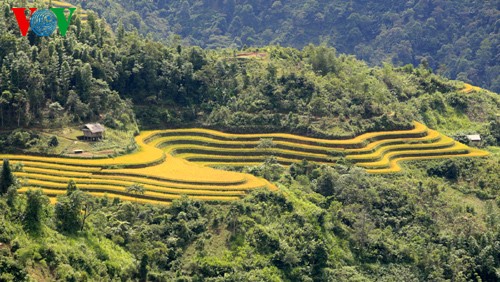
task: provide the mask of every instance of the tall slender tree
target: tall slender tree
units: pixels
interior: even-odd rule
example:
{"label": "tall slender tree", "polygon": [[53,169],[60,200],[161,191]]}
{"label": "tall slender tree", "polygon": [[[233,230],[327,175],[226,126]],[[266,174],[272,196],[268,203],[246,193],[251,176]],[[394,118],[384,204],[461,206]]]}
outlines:
{"label": "tall slender tree", "polygon": [[74,180],[72,178],[68,183],[67,187],[67,191],[66,195],[69,196],[78,189]]}
{"label": "tall slender tree", "polygon": [[136,198],[136,202],[139,195],[144,195],[146,190],[145,189],[143,185],[136,183],[135,183],[130,186],[126,187],[126,192],[130,194],[132,196]]}
{"label": "tall slender tree", "polygon": [[10,186],[14,184],[14,178],[12,174],[8,159],[4,159],[3,162],[2,170],[0,178],[0,195],[1,195],[5,194],[8,190]]}
{"label": "tall slender tree", "polygon": [[44,217],[44,211],[45,207],[49,204],[49,200],[43,193],[41,189],[35,190],[29,190],[26,192],[27,202],[26,209],[23,216],[24,220],[24,225],[27,231],[31,232],[38,233],[42,230],[42,228]]}

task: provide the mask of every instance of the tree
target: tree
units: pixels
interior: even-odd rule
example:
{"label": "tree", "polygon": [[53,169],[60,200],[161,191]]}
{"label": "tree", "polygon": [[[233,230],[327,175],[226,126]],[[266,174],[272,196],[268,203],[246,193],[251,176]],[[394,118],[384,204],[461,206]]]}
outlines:
{"label": "tree", "polygon": [[67,187],[67,191],[66,195],[69,196],[78,189],[74,180],[71,179],[68,184]]}
{"label": "tree", "polygon": [[64,232],[70,234],[75,234],[79,231],[84,231],[85,223],[89,216],[93,214],[94,208],[94,204],[91,197],[88,194],[77,189],[67,196],[59,196],[55,208],[55,216],[57,229],[61,232]]}
{"label": "tree", "polygon": [[120,20],[118,24],[117,30],[116,35],[117,33],[117,39],[119,43],[122,43],[125,35],[125,31],[122,20]]}
{"label": "tree", "polygon": [[95,210],[94,203],[91,196],[86,193],[81,193],[82,201],[82,208],[81,208],[83,212],[82,217],[82,219],[80,231],[83,231],[85,226],[86,220],[92,215]]}
{"label": "tree", "polygon": [[4,105],[8,105],[12,97],[12,95],[8,90],[4,90],[0,96],[0,115],[1,125],[3,128],[4,124],[4,118],[3,111]]}
{"label": "tree", "polygon": [[10,186],[14,184],[14,177],[11,171],[8,158],[3,160],[3,165],[1,174],[0,179],[0,195],[1,195],[5,194],[8,190]]}
{"label": "tree", "polygon": [[126,192],[136,198],[136,203],[137,201],[137,196],[140,195],[144,195],[145,193],[145,189],[143,185],[136,183],[135,183],[130,186],[126,187]]}
{"label": "tree", "polygon": [[41,189],[33,190],[29,189],[26,193],[27,200],[27,204],[26,209],[23,215],[23,224],[27,231],[35,233],[39,233],[42,227],[44,216],[44,208],[48,205],[49,201],[47,197],[43,193]]}
{"label": "tree", "polygon": [[59,144],[58,138],[56,136],[52,136],[50,140],[49,141],[48,145],[51,147],[57,147]]}
{"label": "tree", "polygon": [[148,270],[149,258],[147,254],[144,254],[141,259],[140,265],[139,268],[139,277],[140,281],[147,281],[148,275]]}
{"label": "tree", "polygon": [[315,187],[316,192],[326,197],[331,196],[335,194],[335,188],[336,180],[338,179],[339,175],[335,170],[329,167],[326,167],[320,177],[317,180]]}
{"label": "tree", "polygon": [[259,143],[256,148],[263,149],[270,149],[276,146],[277,145],[273,142],[273,138],[261,138],[259,142]]}
{"label": "tree", "polygon": [[6,201],[9,207],[14,208],[16,205],[18,194],[18,190],[17,192],[18,187],[15,186],[17,185],[12,185],[8,190],[6,195],[7,199],[7,201]]}
{"label": "tree", "polygon": [[80,220],[79,216],[80,210],[80,204],[77,197],[71,196],[60,196],[55,206],[55,214],[56,224],[58,231],[67,233],[71,234],[75,234],[80,228]]}

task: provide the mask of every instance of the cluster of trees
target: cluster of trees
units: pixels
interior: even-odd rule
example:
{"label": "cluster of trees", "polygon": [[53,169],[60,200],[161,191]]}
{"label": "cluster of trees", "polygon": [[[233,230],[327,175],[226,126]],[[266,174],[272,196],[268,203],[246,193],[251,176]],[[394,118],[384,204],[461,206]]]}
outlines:
{"label": "cluster of trees", "polygon": [[423,61],[441,74],[453,79],[458,79],[500,92],[499,46],[499,38],[495,23],[498,19],[498,7],[494,1],[477,1],[469,0],[457,2],[444,1],[396,1],[354,0],[350,1],[284,0],[269,1],[229,0],[208,1],[194,0],[172,1],[99,0],[95,1],[75,0],[84,7],[96,11],[117,29],[122,25],[129,30],[135,30],[169,42],[179,41],[178,34],[189,44],[212,48],[277,45],[301,48],[311,43],[326,43],[344,53],[355,54],[360,58],[376,65],[386,61],[401,65],[408,64],[418,65]]}
{"label": "cluster of trees", "polygon": [[131,103],[122,98],[110,85],[116,73],[113,63],[109,63],[109,52],[113,50],[105,42],[110,35],[105,21],[99,21],[91,16],[88,23],[83,26],[79,18],[75,18],[68,37],[54,36],[50,38],[38,37],[31,32],[25,37],[20,36],[17,22],[10,9],[11,3],[3,2],[0,7],[0,124],[2,128],[25,127],[29,126],[58,127],[74,122],[93,120],[101,120],[111,127],[125,129],[134,125],[134,118]]}
{"label": "cluster of trees", "polygon": [[[165,45],[120,28],[113,35],[107,27],[106,21],[90,13],[84,25],[77,16],[66,37],[55,35],[49,38],[37,37],[30,33],[27,38],[19,36],[19,30],[7,3],[1,3],[0,40],[0,117],[4,127],[35,126],[62,126],[75,121],[100,120],[110,128],[134,128],[136,115],[141,126],[150,128],[195,126],[214,127],[222,130],[246,132],[284,131],[319,136],[346,137],[369,131],[409,128],[415,118],[435,127],[439,126],[439,117],[428,113],[439,114],[448,108],[462,112],[475,121],[489,122],[495,115],[499,103],[498,95],[485,94],[480,96],[460,94],[461,83],[444,79],[432,73],[427,65],[397,67],[387,64],[373,69],[351,56],[337,54],[332,47],[307,45],[303,50],[279,47],[266,47],[259,50],[268,56],[264,59],[236,59],[237,49],[209,50],[175,44]],[[490,131],[484,124],[486,135]]]}
{"label": "cluster of trees", "polygon": [[[279,184],[281,192],[256,191],[244,199],[230,203],[203,203],[184,198],[167,207],[141,205],[108,198],[93,198],[78,189],[78,183],[70,182],[66,192],[53,206],[39,189],[18,195],[19,182],[13,176],[8,161],[4,160],[0,179],[0,281],[24,281],[30,275],[45,280],[83,281],[88,280],[191,281],[261,281],[278,280],[303,281],[421,281],[468,280],[495,281],[499,279],[500,198],[497,154],[488,159],[438,161],[414,164],[403,173],[384,177],[369,175],[343,160],[333,168],[305,162],[284,168],[273,158],[245,170]],[[281,131],[319,136],[350,136],[372,130],[389,130],[409,127],[414,119],[450,133],[480,131],[487,145],[499,145],[499,95],[487,92],[464,94],[459,91],[463,84],[432,74],[430,60],[416,68],[412,66],[395,67],[388,64],[373,69],[351,56],[337,55],[336,50],[325,46],[307,46],[301,51],[292,48],[274,47],[246,50],[268,53],[265,59],[236,59],[237,49],[211,50],[183,46],[175,37],[166,45],[124,30],[133,22],[139,30],[147,28],[138,14],[122,13],[123,26],[117,25],[116,35],[111,33],[103,19],[99,20],[91,12],[86,25],[76,19],[66,37],[22,37],[6,2],[0,4],[0,120],[2,128],[60,126],[78,121],[100,120],[110,127],[126,129],[135,126],[135,115],[142,126],[158,127],[195,125],[240,132]],[[154,7],[160,5],[181,5],[179,16],[190,20],[200,10],[230,7],[234,1],[190,2],[120,1],[138,7]],[[28,146],[39,139],[35,131],[15,130],[0,139],[0,148]],[[254,1],[243,8],[233,5],[237,11],[247,13],[247,26],[260,21],[248,16],[265,14],[256,9],[271,4],[285,13],[289,3]],[[414,8],[449,5],[441,1],[416,1]],[[321,1],[304,1],[291,6],[316,9]],[[356,1],[337,3],[332,1],[329,7],[357,7]],[[144,186],[132,185],[125,190],[131,194],[143,194]],[[400,16],[389,14],[384,16],[385,30]],[[275,145],[271,139],[262,139],[258,148],[270,148]],[[399,25],[419,18],[418,13],[409,13]],[[373,13],[388,3],[368,4]],[[392,2],[393,9],[403,9],[406,2]],[[307,12],[293,15],[302,18],[307,28]],[[168,18],[164,11],[158,9],[158,18]],[[378,25],[362,24],[357,29],[367,28]],[[107,9],[110,17],[118,10]],[[115,1],[107,1],[114,7],[119,7]],[[349,9],[344,14],[354,15]]]}
{"label": "cluster of trees", "polygon": [[[278,181],[283,192],[255,191],[245,199],[231,203],[203,203],[184,198],[176,201],[169,207],[142,205],[106,198],[91,198],[77,188],[78,184],[69,182],[66,195],[60,196],[53,207],[39,189],[21,195],[0,197],[0,224],[0,281],[20,281],[27,278],[28,273],[51,280],[131,279],[141,281],[205,280],[224,281],[402,281],[467,281],[472,280],[495,281],[500,278],[497,270],[500,266],[500,197],[497,180],[478,185],[491,193],[484,201],[475,202],[453,197],[453,190],[463,184],[460,178],[472,173],[487,173],[493,169],[492,164],[479,164],[473,168],[456,163],[459,177],[455,180],[437,176],[437,167],[449,168],[440,161],[413,165],[412,170],[402,175],[387,177],[368,175],[361,169],[347,165],[328,167],[304,161],[280,171]],[[140,187],[130,187],[129,193],[140,192]],[[273,166],[271,161],[262,166]]]}

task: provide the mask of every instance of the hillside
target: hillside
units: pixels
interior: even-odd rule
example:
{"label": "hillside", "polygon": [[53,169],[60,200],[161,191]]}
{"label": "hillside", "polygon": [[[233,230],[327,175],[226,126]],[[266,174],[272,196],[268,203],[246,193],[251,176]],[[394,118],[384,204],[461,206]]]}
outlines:
{"label": "hillside", "polygon": [[[87,8],[76,16],[66,36],[37,37],[31,32],[23,38],[6,2],[1,2],[0,12],[0,158],[3,162],[0,171],[0,281],[404,281],[500,281],[500,94],[434,73],[426,64],[397,66],[387,63],[372,68],[368,63],[324,45],[307,45],[303,49],[275,46],[211,49],[159,41],[119,27],[113,32],[104,19],[98,17]],[[107,127],[104,141],[89,142],[78,139],[83,124],[98,122]],[[118,13],[126,23],[130,12],[118,9],[117,2],[107,1],[109,17]],[[481,142],[468,141],[467,134],[480,134]],[[153,7],[166,1],[133,2]],[[87,155],[71,154],[75,149],[84,149]],[[210,9],[218,9],[223,5],[215,0]]]}
{"label": "hillside", "polygon": [[459,79],[500,93],[499,45],[498,22],[500,15],[496,1],[377,1],[371,0],[337,1],[313,0],[304,1],[292,0],[270,1],[236,1],[232,0],[206,1],[195,0],[171,1],[97,0],[93,1],[71,0],[72,3],[80,4],[85,8],[93,10],[103,17],[116,29],[121,21],[126,29],[135,29],[144,34],[150,33],[156,38],[173,42],[179,41],[174,35],[180,35],[185,43],[212,48],[277,45],[301,48],[311,43],[325,43],[343,53],[353,54],[373,65],[379,65],[383,62],[391,62],[398,65],[426,63],[440,74],[453,79]]}

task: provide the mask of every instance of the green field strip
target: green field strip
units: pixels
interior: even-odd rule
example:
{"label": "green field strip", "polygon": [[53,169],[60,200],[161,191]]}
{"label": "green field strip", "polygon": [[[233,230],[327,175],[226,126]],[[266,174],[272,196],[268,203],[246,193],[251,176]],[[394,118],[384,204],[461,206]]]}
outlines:
{"label": "green field strip", "polygon": [[351,139],[341,140],[333,140],[312,138],[289,134],[276,133],[258,134],[233,134],[223,133],[218,131],[205,129],[188,129],[166,130],[158,132],[154,132],[144,139],[146,142],[150,142],[156,138],[168,136],[194,136],[209,137],[215,139],[225,140],[252,141],[259,141],[263,138],[273,138],[273,140],[307,144],[328,147],[356,148],[363,147],[363,142],[372,140],[372,141],[395,138],[412,137],[417,138],[425,136],[427,133],[427,128],[425,125],[415,122],[415,128],[411,130],[391,131],[366,133]]}
{"label": "green field strip", "polygon": [[[196,189],[178,189],[169,187],[152,185],[148,184],[142,184],[147,191],[157,192],[166,194],[187,195],[196,195],[219,196],[240,196],[245,195],[245,190],[227,190],[223,191]],[[91,178],[93,179],[73,179],[78,187],[80,184],[97,185],[109,185],[123,188],[124,189],[134,184],[134,182],[115,180],[97,179]],[[65,177],[51,176],[40,174],[18,174],[17,175],[29,178],[28,183],[32,183],[34,182],[29,180],[37,180],[61,184],[66,187],[70,179]]]}
{"label": "green field strip", "polygon": [[[101,185],[97,186],[93,184],[78,184],[78,188],[83,191],[90,192],[97,192],[110,193],[123,196],[130,196],[130,193],[126,192],[124,188],[119,186],[105,185]],[[180,199],[182,195],[171,194],[161,193],[151,191],[147,191],[143,194],[133,195],[139,198],[155,200],[169,200]],[[35,187],[66,190],[68,184],[60,183],[56,183],[38,180],[28,180],[26,186]],[[229,196],[222,196],[194,195],[189,195],[188,194],[189,198],[195,199],[216,201],[219,200],[237,200],[241,197]]]}

